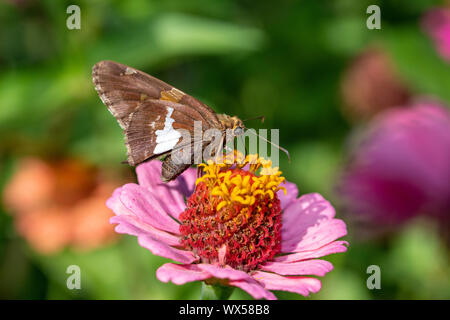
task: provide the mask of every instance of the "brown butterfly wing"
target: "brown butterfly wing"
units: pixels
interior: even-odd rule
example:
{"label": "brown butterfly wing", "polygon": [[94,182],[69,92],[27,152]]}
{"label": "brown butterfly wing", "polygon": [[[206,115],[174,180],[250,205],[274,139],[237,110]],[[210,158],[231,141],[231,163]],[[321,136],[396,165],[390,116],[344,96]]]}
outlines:
{"label": "brown butterfly wing", "polygon": [[94,65],[92,72],[93,81],[96,89],[102,101],[117,120],[122,128],[126,129],[129,125],[131,114],[141,105],[149,99],[156,99],[175,102],[188,106],[197,111],[201,116],[199,120],[205,121],[205,127],[222,127],[216,116],[214,111],[205,104],[164,82],[141,71],[119,63],[111,61],[102,61]]}
{"label": "brown butterfly wing", "polygon": [[[201,121],[203,130],[213,127],[223,129],[213,110],[203,103],[168,84],[141,71],[112,61],[102,61],[93,66],[93,81],[100,98],[117,120],[124,130],[128,155],[128,161],[130,165],[136,165],[144,161],[170,152],[173,147],[177,148],[184,147],[179,144],[183,141],[173,132],[180,129],[188,130],[194,137],[194,121]],[[165,129],[167,121],[171,122]]]}
{"label": "brown butterfly wing", "polygon": [[[176,148],[186,147],[189,143],[183,142],[180,129],[188,130],[193,141],[194,135],[194,121],[201,121],[201,115],[197,110],[185,105],[170,101],[160,100],[148,100],[140,105],[130,116],[128,126],[125,130],[125,138],[128,151],[128,161],[130,165],[135,165],[147,160],[167,153]],[[201,126],[205,129],[205,126]]]}

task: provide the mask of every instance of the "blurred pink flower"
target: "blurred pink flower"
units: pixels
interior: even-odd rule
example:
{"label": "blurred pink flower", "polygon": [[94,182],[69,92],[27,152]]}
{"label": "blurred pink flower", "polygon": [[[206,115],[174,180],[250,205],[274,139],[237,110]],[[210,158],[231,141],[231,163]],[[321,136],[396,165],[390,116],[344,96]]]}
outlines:
{"label": "blurred pink flower", "polygon": [[340,85],[341,89],[341,96],[343,101],[342,110],[345,117],[351,120],[367,120],[383,110],[405,104],[410,100],[410,93],[406,85],[399,75],[389,55],[383,49],[376,47],[369,47],[357,56],[343,74]]}
{"label": "blurred pink flower", "polygon": [[425,31],[432,39],[435,45],[440,56],[448,62],[450,62],[450,8],[437,8],[429,11],[424,17],[422,21],[422,25]]}
{"label": "blurred pink flower", "polygon": [[[335,241],[347,234],[345,222],[335,218],[334,207],[319,194],[307,194],[297,199],[298,190],[295,184],[286,182],[286,195],[281,189],[277,192],[268,191],[264,196],[255,196],[256,202],[252,204],[252,196],[246,197],[246,190],[255,189],[256,185],[249,183],[258,178],[254,173],[241,169],[219,171],[216,180],[196,180],[196,170],[191,168],[176,180],[165,184],[160,182],[161,162],[153,161],[139,165],[136,170],[139,184],[127,184],[116,190],[106,204],[116,215],[110,222],[117,224],[115,231],[137,236],[139,244],[157,255],[174,260],[180,264],[167,263],[160,267],[156,274],[159,280],[165,282],[171,281],[178,285],[193,281],[202,280],[209,284],[217,283],[241,288],[256,298],[277,299],[269,290],[281,290],[294,292],[305,296],[320,291],[321,281],[311,276],[323,276],[333,268],[332,263],[317,258],[334,253],[346,251],[347,241]],[[228,191],[223,191],[225,181],[233,181],[231,189],[240,187],[242,197],[226,202]],[[221,185],[210,194],[214,181]],[[285,179],[275,175],[269,177],[279,182]],[[210,170],[204,177],[214,175]]]}
{"label": "blurred pink flower", "polygon": [[422,213],[434,216],[448,221],[450,210],[450,118],[449,111],[445,108],[433,103],[421,103],[412,106],[408,109],[393,109],[379,115],[365,134],[361,142],[354,147],[351,154],[351,161],[343,174],[339,189],[345,200],[350,212],[360,214],[381,225],[394,225]]}

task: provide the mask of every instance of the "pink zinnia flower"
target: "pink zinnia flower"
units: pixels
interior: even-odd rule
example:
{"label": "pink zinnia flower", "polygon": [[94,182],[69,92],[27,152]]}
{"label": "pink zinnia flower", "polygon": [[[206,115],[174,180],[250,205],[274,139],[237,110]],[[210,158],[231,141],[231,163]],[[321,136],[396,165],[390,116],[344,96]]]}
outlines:
{"label": "pink zinnia flower", "polygon": [[[178,284],[202,280],[209,284],[217,284],[238,287],[246,291],[255,298],[277,299],[269,290],[285,290],[307,296],[310,292],[317,293],[321,287],[321,281],[311,276],[323,276],[333,268],[332,263],[317,258],[334,253],[346,251],[347,241],[335,241],[347,234],[345,222],[334,218],[335,210],[320,194],[307,194],[297,199],[298,189],[293,183],[285,182],[277,168],[271,168],[271,163],[260,158],[257,164],[230,165],[209,163],[203,166],[205,174],[196,180],[196,169],[189,169],[175,181],[165,184],[160,182],[161,163],[157,161],[142,164],[136,168],[139,184],[127,184],[116,190],[106,204],[117,215],[110,220],[116,225],[116,232],[138,236],[139,244],[157,255],[174,260],[179,263],[166,263],[158,269],[156,275],[160,281]],[[261,168],[265,175],[258,175],[255,171]]]}
{"label": "pink zinnia flower", "polygon": [[355,146],[351,152],[351,160],[343,175],[340,187],[341,194],[345,197],[349,211],[365,216],[382,225],[396,224],[423,213],[448,221],[450,210],[450,114],[446,108],[433,103],[420,103],[407,108],[393,109],[382,114],[373,122],[370,129],[365,134],[361,142]]}
{"label": "pink zinnia flower", "polygon": [[427,33],[432,39],[436,47],[438,52],[442,58],[449,62],[450,62],[450,8],[437,8],[428,12],[424,17],[422,23],[424,29]]}

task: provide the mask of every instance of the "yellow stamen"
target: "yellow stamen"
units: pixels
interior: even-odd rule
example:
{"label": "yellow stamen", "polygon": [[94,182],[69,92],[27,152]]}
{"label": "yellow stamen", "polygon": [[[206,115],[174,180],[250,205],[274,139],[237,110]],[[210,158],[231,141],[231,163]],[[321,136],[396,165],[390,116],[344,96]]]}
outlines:
{"label": "yellow stamen", "polygon": [[[202,182],[206,183],[211,189],[211,195],[218,198],[217,212],[225,207],[236,203],[245,206],[249,206],[253,205],[258,197],[269,197],[273,199],[276,191],[283,190],[286,195],[286,189],[279,184],[285,183],[285,178],[281,176],[282,173],[278,167],[271,168],[272,162],[254,154],[244,157],[240,152],[234,152],[217,158],[215,162],[208,160],[206,164],[200,164],[199,167],[203,169],[204,175],[197,179],[196,185]],[[249,174],[244,173],[240,175],[239,170],[247,166]],[[259,175],[255,174],[258,169],[261,169]],[[236,165],[236,169],[232,169],[232,165]]]}

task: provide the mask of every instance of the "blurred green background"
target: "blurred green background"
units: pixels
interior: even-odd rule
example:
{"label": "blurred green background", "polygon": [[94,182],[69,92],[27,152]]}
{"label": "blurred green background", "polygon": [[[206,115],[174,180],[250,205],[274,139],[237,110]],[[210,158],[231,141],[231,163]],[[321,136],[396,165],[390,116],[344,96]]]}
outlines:
{"label": "blurred green background", "polygon": [[[450,67],[439,58],[430,40],[420,29],[420,20],[425,12],[443,1],[419,0],[375,1],[355,0],[318,1],[313,0],[249,1],[214,0],[118,1],[95,0],[77,1],[3,0],[0,7],[0,192],[17,172],[21,158],[45,159],[76,158],[108,172],[123,172],[121,179],[133,182],[132,172],[119,163],[127,157],[121,129],[96,94],[91,79],[91,68],[97,61],[109,59],[135,67],[167,82],[210,105],[215,111],[246,118],[265,115],[265,124],[254,122],[251,127],[280,128],[280,144],[291,152],[291,164],[281,152],[281,168],[288,180],[296,182],[301,193],[320,192],[336,206],[339,219],[345,216],[335,191],[336,180],[346,159],[346,147],[350,134],[364,124],[346,118],[340,91],[342,75],[359,53],[375,44],[390,56],[400,76],[414,94],[435,96],[450,105]],[[166,261],[139,246],[134,236],[122,236],[116,241],[88,250],[75,250],[69,246],[50,254],[44,254],[30,246],[17,230],[15,221],[17,214],[2,202],[0,209],[0,299],[198,299],[200,292],[200,283],[179,286],[158,282],[154,271]],[[323,290],[306,299],[450,299],[448,246],[439,234],[433,221],[421,219],[409,222],[387,237],[364,240],[355,238],[351,221],[347,220],[350,246],[348,252],[329,257],[336,269],[323,278]],[[68,290],[66,268],[73,264],[80,265],[82,273],[82,290]],[[371,3],[381,6],[382,30],[368,30],[366,9]],[[366,287],[367,267],[374,264],[382,269],[382,289],[370,290]],[[76,3],[81,9],[81,30],[68,30],[66,7]],[[278,297],[284,299],[305,299],[297,294],[277,292]],[[242,290],[236,288],[231,299],[250,298]]]}

